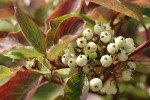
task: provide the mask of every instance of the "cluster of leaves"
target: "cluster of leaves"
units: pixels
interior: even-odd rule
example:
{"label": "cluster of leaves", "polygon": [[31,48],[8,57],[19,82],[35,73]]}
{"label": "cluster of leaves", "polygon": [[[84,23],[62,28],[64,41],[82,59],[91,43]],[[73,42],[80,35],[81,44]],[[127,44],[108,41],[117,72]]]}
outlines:
{"label": "cluster of leaves", "polygon": [[[59,0],[62,2],[56,9],[52,2],[46,3],[42,0],[33,0],[28,4],[22,2],[24,1],[14,0],[0,0],[0,11],[3,11],[5,13],[0,14],[0,69],[0,100],[6,100],[25,99],[30,100],[32,97],[36,99],[40,99],[46,96],[49,98],[51,94],[56,94],[56,91],[61,91],[55,95],[56,100],[62,99],[69,100],[75,99],[76,100],[82,99],[91,98],[91,95],[88,95],[89,88],[87,79],[85,75],[80,70],[73,70],[61,64],[59,56],[64,48],[71,42],[81,35],[81,33],[85,27],[90,27],[94,25],[96,20],[97,20],[103,23],[106,23],[110,22],[111,27],[116,31],[117,35],[121,35],[125,37],[135,37],[137,44],[141,46],[136,50],[139,51],[149,45],[150,41],[148,37],[148,34],[144,35],[147,32],[143,31],[139,32],[137,37],[137,29],[142,27],[139,25],[144,25],[144,23],[149,27],[148,23],[150,22],[148,10],[149,8],[140,7],[134,4],[140,4],[146,7],[150,7],[150,3],[143,0],[137,0],[137,2],[128,2],[128,0],[63,0]],[[146,86],[149,86],[149,68],[146,66],[149,66],[149,58],[145,56],[149,52],[149,48],[147,48],[135,55],[131,59],[144,64],[139,64],[136,75],[135,79],[125,84],[121,82],[119,85],[123,91],[118,95],[113,97],[118,99],[121,97],[130,98],[130,99],[134,98],[148,99],[149,97],[147,91]],[[141,45],[140,44],[146,37],[148,41]],[[50,8],[50,11],[54,10],[49,16],[48,13]],[[142,88],[143,83],[148,83]],[[40,91],[44,91],[44,94],[41,94]],[[59,39],[64,40],[59,43]],[[139,37],[143,37],[143,39],[138,39]],[[106,97],[106,99],[110,99],[111,97]],[[143,18],[142,15],[148,16]],[[141,83],[137,85],[133,85],[137,83]],[[136,78],[141,77],[142,79]],[[142,8],[143,14],[141,11]]]}

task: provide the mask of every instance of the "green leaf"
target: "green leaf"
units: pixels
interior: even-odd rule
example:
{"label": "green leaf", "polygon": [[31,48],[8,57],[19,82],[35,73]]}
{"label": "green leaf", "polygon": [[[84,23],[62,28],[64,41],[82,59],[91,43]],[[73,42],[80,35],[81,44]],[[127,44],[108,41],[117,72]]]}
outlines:
{"label": "green leaf", "polygon": [[[36,93],[33,95],[32,100],[56,100],[53,98],[55,98],[60,95],[63,95],[63,86],[55,83],[49,83],[51,84],[47,84],[39,88],[37,92],[36,90]],[[58,99],[61,100],[63,99]]]}
{"label": "green leaf", "polygon": [[141,22],[142,22],[142,15],[140,7],[135,5],[124,2],[122,1],[124,0],[87,0],[89,1],[100,5],[113,10],[117,12],[119,12],[123,14],[131,17],[136,19]]}
{"label": "green leaf", "polygon": [[0,55],[0,65],[3,65],[9,67],[14,67],[18,64],[17,63],[12,61],[14,60],[6,56],[2,55]]}
{"label": "green leaf", "polygon": [[84,81],[86,77],[83,73],[79,72],[75,74],[68,80],[68,81],[64,89],[64,100],[80,100],[80,95],[81,95],[84,84]]}
{"label": "green leaf", "polygon": [[13,60],[17,60],[25,58],[24,57],[21,53],[17,52],[9,51],[11,52],[9,52],[6,54],[4,55],[6,56],[13,59]]}
{"label": "green leaf", "polygon": [[1,66],[0,64],[0,80],[8,77],[12,75],[13,74],[10,70],[10,69],[4,66]]}
{"label": "green leaf", "polygon": [[20,10],[18,9],[16,9],[16,17],[19,24],[26,38],[29,42],[35,49],[41,53],[45,53],[46,49],[46,43],[44,35],[40,29],[40,27],[39,29],[35,22],[34,23],[32,19],[31,19]]}
{"label": "green leaf", "polygon": [[11,49],[9,50],[11,51],[6,51],[2,54],[6,55],[10,52],[15,52],[20,54],[24,57],[26,58],[30,58],[42,56],[44,55],[38,52],[31,46],[18,46],[20,47],[15,47]]}
{"label": "green leaf", "polygon": [[29,91],[38,84],[39,80],[41,74],[36,72],[27,70],[28,71],[20,71],[18,72],[5,83],[1,86],[0,87],[0,94],[1,100],[23,100],[26,96]]}
{"label": "green leaf", "polygon": [[[50,32],[47,33],[47,38],[46,39],[47,43],[47,47],[48,47],[54,44],[54,35],[57,29],[62,22],[67,19],[71,17],[81,17],[85,20],[91,24],[93,24],[94,26],[95,22],[96,21],[94,21],[90,18],[82,14],[67,14],[69,15],[65,15],[54,19],[50,21],[50,28],[51,28]],[[49,27],[48,25],[47,27]]]}
{"label": "green leaf", "polygon": [[39,67],[39,71],[44,74],[49,74],[50,72],[49,68],[51,68],[51,66],[49,62],[45,59],[42,57],[38,57],[37,60],[39,61],[38,66]]}
{"label": "green leaf", "polygon": [[8,22],[4,20],[0,20],[0,32],[11,32],[13,29],[13,25]]}

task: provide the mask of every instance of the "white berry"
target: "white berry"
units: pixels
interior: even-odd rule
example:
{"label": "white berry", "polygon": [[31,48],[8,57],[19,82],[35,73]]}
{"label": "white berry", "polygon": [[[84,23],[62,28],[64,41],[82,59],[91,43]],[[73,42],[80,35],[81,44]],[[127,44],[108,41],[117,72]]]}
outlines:
{"label": "white berry", "polygon": [[100,61],[102,65],[102,66],[107,67],[109,67],[112,63],[112,57],[108,55],[105,55],[101,57]]}
{"label": "white berry", "polygon": [[104,29],[104,26],[99,23],[96,23],[94,27],[94,32],[95,34],[100,35],[103,30],[104,32],[105,27]]}
{"label": "white berry", "polygon": [[111,43],[107,45],[107,50],[110,54],[114,54],[118,51],[118,47],[115,46],[115,43]]}
{"label": "white berry", "polygon": [[82,36],[86,38],[88,40],[90,40],[93,36],[93,31],[91,29],[87,28],[86,28],[83,32]]}
{"label": "white berry", "polygon": [[82,37],[81,37],[76,40],[77,46],[81,48],[86,46],[87,42],[86,38]]}
{"label": "white berry", "polygon": [[115,44],[117,47],[121,47],[120,48],[125,46],[126,45],[126,41],[124,37],[120,36],[118,36],[115,40]]}
{"label": "white berry", "polygon": [[97,45],[93,42],[89,42],[86,46],[86,51],[90,53],[96,52],[97,50]]}
{"label": "white berry", "polygon": [[90,88],[93,92],[97,92],[101,90],[102,87],[102,83],[101,79],[97,78],[95,78],[91,80],[90,83]]}
{"label": "white berry", "polygon": [[74,58],[70,58],[68,61],[68,66],[71,68],[73,68],[77,66],[76,61],[76,59]]}
{"label": "white berry", "polygon": [[109,83],[111,84],[107,87],[106,92],[107,95],[113,95],[117,93],[117,89],[115,85],[113,83]]}
{"label": "white berry", "polygon": [[126,70],[122,72],[122,76],[123,80],[127,81],[131,80],[131,79],[133,76],[132,72],[127,70]]}
{"label": "white berry", "polygon": [[63,64],[67,65],[68,63],[69,58],[70,58],[72,57],[68,54],[64,54],[61,59]]}
{"label": "white berry", "polygon": [[76,62],[78,66],[82,67],[86,65],[88,61],[86,56],[84,55],[80,55],[76,58]]}
{"label": "white berry", "polygon": [[111,39],[111,33],[108,31],[104,31],[102,32],[101,32],[100,36],[100,40],[104,43],[108,43]]}
{"label": "white berry", "polygon": [[85,74],[89,74],[93,69],[91,65],[90,64],[86,64],[88,65],[83,66],[83,71]]}
{"label": "white berry", "polygon": [[117,55],[118,60],[121,61],[126,61],[128,58],[128,56],[124,50],[121,50]]}
{"label": "white berry", "polygon": [[126,66],[128,67],[126,68],[130,71],[134,71],[136,69],[136,65],[135,62],[131,61],[129,61]]}

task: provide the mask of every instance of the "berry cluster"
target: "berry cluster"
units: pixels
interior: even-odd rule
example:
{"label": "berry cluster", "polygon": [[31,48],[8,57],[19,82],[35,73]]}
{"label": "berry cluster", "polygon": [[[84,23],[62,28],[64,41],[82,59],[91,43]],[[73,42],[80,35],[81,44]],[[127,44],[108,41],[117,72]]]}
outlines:
{"label": "berry cluster", "polygon": [[[126,62],[126,68],[122,73],[121,75],[123,80],[127,81],[131,79],[133,75],[132,74],[132,70],[133,72],[136,68],[136,64],[132,61],[127,61],[128,59],[128,55],[134,52],[136,47],[135,48],[135,44],[132,38],[125,38],[122,36],[115,37],[114,35],[114,31],[110,28],[112,27],[105,26],[97,22],[93,28],[87,28],[83,30],[82,35],[73,42],[69,44],[67,48],[64,49],[64,56],[63,54],[61,60],[63,64],[68,66],[71,68],[79,67],[82,68],[83,72],[89,77],[91,75],[95,74],[95,66],[103,67],[104,68],[108,68],[111,66],[112,66],[113,61],[119,60],[121,62]],[[91,79],[90,80],[90,88],[93,92],[97,92],[100,91],[103,85],[102,80],[99,78],[93,78]],[[116,85],[112,83],[110,83],[106,90],[106,94],[110,95],[111,94],[115,94],[117,91]]]}

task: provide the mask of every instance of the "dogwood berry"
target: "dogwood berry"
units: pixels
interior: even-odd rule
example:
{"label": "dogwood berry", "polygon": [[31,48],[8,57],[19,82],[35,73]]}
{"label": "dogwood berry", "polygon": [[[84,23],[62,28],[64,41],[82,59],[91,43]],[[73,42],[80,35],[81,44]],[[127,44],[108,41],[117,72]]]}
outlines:
{"label": "dogwood berry", "polygon": [[68,63],[69,58],[70,58],[72,57],[68,54],[64,54],[61,59],[63,64],[67,65]]}
{"label": "dogwood berry", "polygon": [[122,72],[122,76],[123,80],[127,81],[131,80],[131,79],[133,76],[132,72],[127,70],[126,70]]}
{"label": "dogwood berry", "polygon": [[100,61],[102,65],[102,66],[107,67],[109,67],[112,63],[112,57],[108,55],[105,55],[101,57]]}
{"label": "dogwood berry", "polygon": [[88,65],[83,66],[83,71],[85,74],[89,74],[93,69],[91,65],[90,64],[86,64]]}
{"label": "dogwood berry", "polygon": [[107,51],[111,54],[113,55],[114,54],[118,51],[118,47],[115,46],[115,43],[111,43],[107,45]]}
{"label": "dogwood berry", "polygon": [[104,31],[102,32],[101,32],[100,36],[100,40],[104,43],[108,43],[111,39],[111,35],[109,31]]}
{"label": "dogwood berry", "polygon": [[86,56],[84,55],[80,55],[76,58],[76,62],[78,66],[82,67],[86,65],[88,61]]}
{"label": "dogwood berry", "polygon": [[131,61],[129,61],[126,66],[128,67],[126,68],[130,71],[134,71],[136,69],[136,65],[135,62]]}
{"label": "dogwood berry", "polygon": [[121,61],[126,61],[128,59],[128,55],[126,54],[125,50],[120,50],[120,51],[117,55],[118,60]]}
{"label": "dogwood berry", "polygon": [[107,95],[113,95],[117,93],[117,89],[115,85],[113,83],[109,83],[111,84],[107,87],[106,92]]}
{"label": "dogwood berry", "polygon": [[115,37],[115,44],[118,48],[119,46],[120,48],[125,46],[126,45],[126,41],[124,37],[120,36],[119,35],[116,39]]}
{"label": "dogwood berry", "polygon": [[102,82],[101,79],[97,78],[93,78],[90,82],[90,88],[93,92],[97,92],[101,90],[102,86]]}
{"label": "dogwood berry", "polygon": [[93,32],[90,28],[86,28],[83,32],[82,36],[86,38],[88,40],[92,39],[94,33]]}
{"label": "dogwood berry", "polygon": [[73,68],[77,66],[76,61],[76,59],[74,58],[70,58],[68,61],[68,66],[71,68]]}
{"label": "dogwood berry", "polygon": [[86,46],[87,42],[86,38],[82,37],[81,37],[76,40],[77,46],[81,48]]}
{"label": "dogwood berry", "polygon": [[86,46],[86,48],[87,52],[92,53],[97,51],[97,45],[93,42],[89,42]]}
{"label": "dogwood berry", "polygon": [[105,30],[104,26],[102,24],[98,23],[96,23],[94,27],[94,32],[96,35],[100,35],[102,31],[103,32]]}

